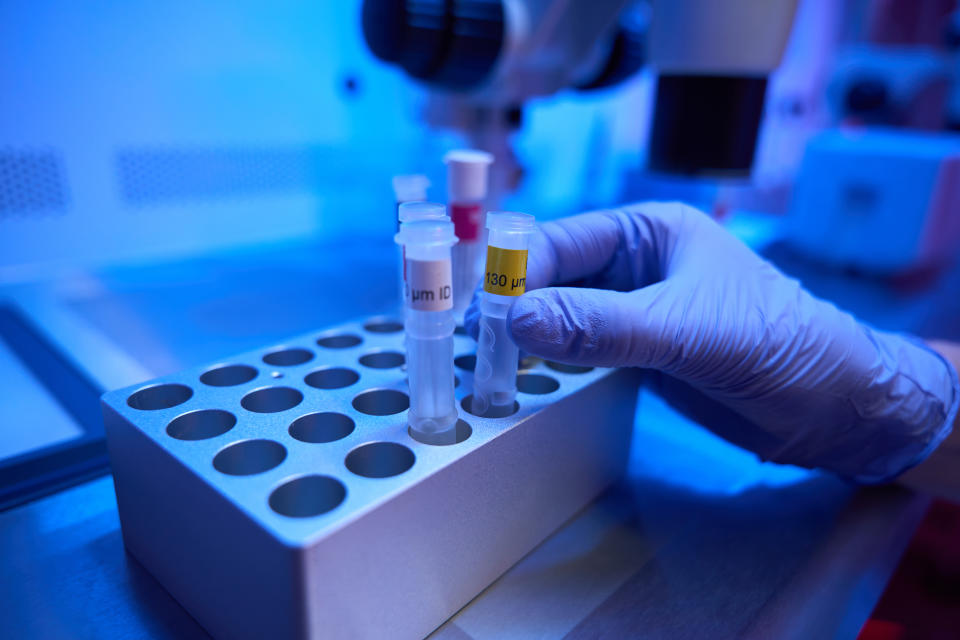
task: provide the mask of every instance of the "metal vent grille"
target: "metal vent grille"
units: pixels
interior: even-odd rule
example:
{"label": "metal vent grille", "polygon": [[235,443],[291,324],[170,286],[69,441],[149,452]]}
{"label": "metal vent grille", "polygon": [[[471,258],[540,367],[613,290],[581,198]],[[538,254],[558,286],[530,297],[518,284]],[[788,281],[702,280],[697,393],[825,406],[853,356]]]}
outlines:
{"label": "metal vent grille", "polygon": [[269,192],[315,189],[321,182],[327,182],[332,178],[331,171],[339,173],[333,150],[314,147],[295,147],[289,148],[126,150],[117,153],[117,168],[120,191],[124,200],[133,206],[175,201],[218,198]]}
{"label": "metal vent grille", "polygon": [[65,174],[62,162],[56,153],[45,151],[24,151],[5,149],[0,149],[0,217],[17,214],[30,214],[40,212],[61,212],[67,207],[67,194],[65,182]]}

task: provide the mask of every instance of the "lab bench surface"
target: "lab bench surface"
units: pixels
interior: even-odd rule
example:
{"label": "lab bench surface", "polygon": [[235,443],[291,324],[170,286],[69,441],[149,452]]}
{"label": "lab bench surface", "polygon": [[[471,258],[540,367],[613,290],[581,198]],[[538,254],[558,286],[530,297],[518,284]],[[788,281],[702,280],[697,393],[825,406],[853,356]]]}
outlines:
{"label": "lab bench surface", "polygon": [[[927,505],[926,499],[900,488],[854,489],[831,477],[802,473],[769,480],[758,464],[739,487],[727,482],[725,491],[711,494],[702,486],[674,484],[638,469],[560,529],[432,635],[443,640],[498,638],[698,638],[702,637],[795,638],[822,637],[853,638],[871,610]],[[124,552],[110,477],[104,477],[0,514],[0,545],[4,549],[0,585],[5,632],[20,638],[202,638],[208,635],[133,558]],[[676,435],[658,428],[651,434],[639,423],[633,463],[641,464],[655,451],[680,466],[717,463],[709,454],[681,453]],[[652,407],[655,419],[663,420],[666,407]],[[714,482],[732,471],[715,469]]]}
{"label": "lab bench surface", "polygon": [[[442,640],[497,638],[765,638],[854,637],[874,606],[929,500],[897,486],[861,490],[828,475],[763,463],[683,419],[652,394],[641,391],[628,476],[560,529],[432,634]],[[105,388],[118,387],[386,308],[397,282],[395,247],[385,245],[362,251],[348,245],[322,248],[304,247],[107,272],[56,286],[57,306],[83,318],[83,332],[70,336],[75,327],[47,319],[45,326]],[[107,475],[0,513],[0,621],[4,635],[21,638],[189,638],[208,637],[183,608],[123,549],[111,478]],[[51,302],[28,294],[27,312],[46,313]],[[107,358],[97,335],[107,336],[118,350]],[[353,278],[342,280],[343,264],[350,264]]]}

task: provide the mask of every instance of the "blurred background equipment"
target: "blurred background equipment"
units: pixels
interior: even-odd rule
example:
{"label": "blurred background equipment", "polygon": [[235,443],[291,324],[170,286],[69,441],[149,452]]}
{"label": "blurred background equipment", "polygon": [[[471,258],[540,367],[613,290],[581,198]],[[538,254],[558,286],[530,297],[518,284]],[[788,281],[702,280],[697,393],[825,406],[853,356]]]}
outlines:
{"label": "blurred background equipment", "polygon": [[960,136],[948,132],[953,121],[951,97],[957,90],[958,43],[956,36],[957,4],[951,0],[931,0],[916,3],[888,0],[864,4],[859,12],[850,11],[825,91],[832,127],[811,137],[792,188],[793,196],[783,234],[786,242],[807,256],[828,265],[883,277],[911,278],[917,283],[916,273],[942,273],[955,262],[960,246]]}
{"label": "blurred background equipment", "polygon": [[928,132],[870,129],[862,131],[828,130],[811,140],[796,181],[794,199],[784,232],[795,247],[832,265],[857,268],[877,274],[903,274],[915,270],[948,267],[956,258],[960,237],[960,139],[932,135]]}
{"label": "blurred background equipment", "polygon": [[750,172],[766,94],[767,78],[780,61],[791,31],[796,0],[759,3],[747,0],[719,3],[703,0],[641,2],[622,0],[580,3],[563,0],[466,0],[423,2],[400,0],[365,0],[363,11],[364,34],[371,51],[380,59],[396,65],[431,89],[435,104],[424,111],[430,124],[462,129],[474,145],[494,153],[503,167],[494,169],[496,188],[510,190],[521,173],[507,139],[522,122],[524,106],[530,101],[570,89],[593,90],[611,87],[629,79],[649,61],[658,75],[648,163],[653,170],[687,174],[716,173],[741,175]]}
{"label": "blurred background equipment", "polygon": [[791,32],[796,2],[791,0],[764,2],[741,0],[719,3],[708,0],[654,0],[650,42],[650,61],[658,74],[655,111],[651,127],[649,165],[652,170],[688,174],[716,173],[736,175],[749,174],[753,164],[755,146],[764,108],[768,76],[779,64]]}
{"label": "blurred background equipment", "polygon": [[432,90],[424,112],[428,124],[462,130],[473,147],[494,153],[492,208],[508,192],[516,188],[522,170],[508,139],[522,125],[524,104],[530,100],[576,86],[593,87],[609,86],[627,77],[642,65],[643,34],[616,22],[627,0],[602,0],[588,4],[565,1],[472,0],[413,2],[402,0],[367,0],[363,5],[363,29],[368,47],[379,59],[396,65]]}

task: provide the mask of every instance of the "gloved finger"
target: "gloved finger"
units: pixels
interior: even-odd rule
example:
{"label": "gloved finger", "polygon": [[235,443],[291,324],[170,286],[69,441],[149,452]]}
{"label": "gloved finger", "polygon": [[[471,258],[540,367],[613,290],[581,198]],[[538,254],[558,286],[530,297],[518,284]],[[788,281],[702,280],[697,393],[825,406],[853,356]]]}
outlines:
{"label": "gloved finger", "polygon": [[683,340],[681,335],[682,309],[671,303],[667,283],[659,283],[635,291],[623,292],[596,289],[551,287],[526,293],[513,304],[508,314],[508,325],[512,338],[519,348],[536,356],[564,363],[604,367],[631,366],[665,368],[678,359]]}
{"label": "gloved finger", "polygon": [[[464,328],[467,334],[475,340],[478,340],[479,330],[480,308],[480,300],[482,293],[482,281],[474,290],[472,299],[470,304],[465,312],[464,321]],[[519,361],[521,362],[529,356],[530,354],[521,349],[519,353]]]}
{"label": "gloved finger", "polygon": [[[612,210],[586,213],[539,225],[531,239],[528,253],[527,274],[527,291],[548,286],[571,285],[627,291],[659,282],[669,274],[673,262],[685,252],[680,250],[684,244],[693,241],[694,231],[709,220],[703,213],[680,203],[647,202]],[[479,286],[465,315],[465,330],[476,340],[479,316]]]}
{"label": "gloved finger", "polygon": [[572,284],[625,291],[652,284],[666,277],[680,237],[709,218],[700,212],[680,203],[663,203],[652,202],[632,205],[620,209],[587,213],[541,224],[531,239],[527,269],[527,289],[531,290],[547,286]]}

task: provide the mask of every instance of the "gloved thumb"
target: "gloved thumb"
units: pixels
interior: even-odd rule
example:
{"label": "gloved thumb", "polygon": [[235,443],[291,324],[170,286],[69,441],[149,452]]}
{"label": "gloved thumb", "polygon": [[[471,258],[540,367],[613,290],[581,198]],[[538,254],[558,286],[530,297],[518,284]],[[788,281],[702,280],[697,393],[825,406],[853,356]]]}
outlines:
{"label": "gloved thumb", "polygon": [[508,326],[514,341],[520,349],[540,357],[564,363],[606,367],[627,366],[649,367],[658,365],[669,359],[676,346],[676,332],[671,329],[669,306],[666,299],[663,282],[629,292],[582,288],[554,287],[538,289],[524,294],[512,305],[508,317]]}

